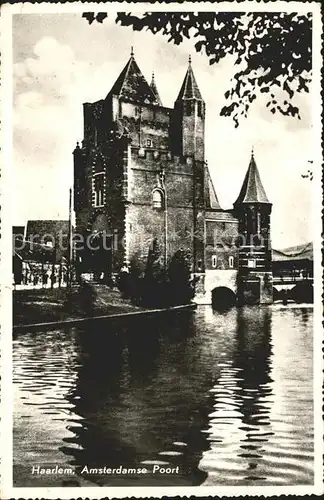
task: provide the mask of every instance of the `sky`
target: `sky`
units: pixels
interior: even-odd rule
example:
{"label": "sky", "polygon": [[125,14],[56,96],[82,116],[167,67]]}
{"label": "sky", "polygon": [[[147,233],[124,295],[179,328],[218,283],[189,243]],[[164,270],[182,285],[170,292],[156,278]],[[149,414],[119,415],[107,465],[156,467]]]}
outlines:
{"label": "sky", "polygon": [[14,179],[13,194],[18,202],[14,204],[13,225],[25,224],[28,219],[67,219],[69,190],[73,183],[73,161],[72,152],[77,142],[82,140],[83,126],[82,103],[95,101],[105,97],[129,58],[132,45],[136,60],[145,77],[150,82],[152,71],[164,106],[173,106],[186,72],[190,53],[195,76],[206,104],[206,156],[220,204],[224,208],[231,208],[239,193],[249,162],[252,148],[268,198],[272,204],[272,243],[274,248],[306,243],[313,239],[311,219],[312,182],[300,176],[309,168],[312,157],[312,135],[311,94],[298,95],[298,102],[302,119],[272,115],[265,106],[265,99],[262,95],[253,104],[247,119],[243,119],[237,129],[231,118],[221,117],[219,113],[225,102],[224,96],[234,72],[233,59],[226,59],[211,67],[206,56],[195,52],[194,46],[195,40],[187,40],[178,46],[168,43],[167,37],[146,32],[133,32],[132,28],[115,25],[115,15],[110,14],[103,24],[95,23],[91,25],[78,14],[17,14],[13,16],[13,98],[14,106],[13,117]]}

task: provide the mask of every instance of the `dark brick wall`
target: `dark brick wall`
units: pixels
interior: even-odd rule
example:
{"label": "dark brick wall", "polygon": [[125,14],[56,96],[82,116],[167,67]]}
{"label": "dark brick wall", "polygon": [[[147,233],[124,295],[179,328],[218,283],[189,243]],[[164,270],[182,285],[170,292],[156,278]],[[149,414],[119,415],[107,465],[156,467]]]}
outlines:
{"label": "dark brick wall", "polygon": [[[165,183],[167,194],[167,208],[168,246],[167,251],[169,259],[180,248],[189,248],[196,261],[203,260],[203,239],[204,215],[199,207],[195,210],[194,188],[195,170],[202,170],[203,165],[192,161],[182,161],[177,157],[168,160],[166,154],[156,160],[150,151],[146,151],[145,158],[138,157],[138,148],[132,148],[129,176],[129,199],[130,203],[127,209],[128,247],[129,260],[137,259],[142,269],[146,262],[148,250],[154,238],[158,239],[163,255],[165,246],[165,211],[156,211],[152,205],[152,191],[158,184],[158,176],[161,168],[165,168]],[[194,248],[194,230],[198,231],[200,225],[201,231],[202,248],[200,252]],[[201,205],[204,201],[198,198],[197,205]],[[199,195],[202,196],[203,189]]]}
{"label": "dark brick wall", "polygon": [[[142,272],[145,268],[149,249],[154,238],[157,238],[162,255],[164,257],[165,241],[165,211],[157,212],[149,205],[144,205],[130,204],[127,209],[127,223],[129,260],[136,263]],[[189,249],[193,254],[193,235],[192,231],[193,221],[193,211],[189,208],[181,208],[169,207],[167,211],[167,222],[168,228],[167,247],[168,261],[179,248]]]}
{"label": "dark brick wall", "polygon": [[[99,217],[106,215],[107,232],[118,231],[119,248],[114,250],[114,270],[118,271],[127,253],[127,259],[137,261],[141,268],[146,265],[147,254],[153,239],[157,238],[164,254],[165,236],[165,212],[152,209],[152,192],[159,182],[159,173],[164,170],[167,196],[168,254],[169,260],[179,248],[189,248],[193,256],[194,270],[203,270],[204,266],[204,108],[198,117],[198,102],[192,102],[192,114],[184,116],[181,105],[173,109],[147,104],[140,105],[114,97],[96,102],[84,104],[84,138],[81,146],[74,151],[74,206],[76,214],[77,231],[85,235],[92,231]],[[104,198],[104,207],[94,208],[93,176],[97,172],[104,172],[105,191]]]}
{"label": "dark brick wall", "polygon": [[[184,156],[194,156],[196,160],[204,161],[204,154],[205,144],[204,129],[205,123],[204,112],[199,116],[198,114],[198,101],[191,101],[191,113],[187,115],[186,108],[187,103],[177,102],[171,120],[171,126],[174,148],[177,154]],[[202,107],[204,103],[199,103]]]}
{"label": "dark brick wall", "polygon": [[[270,235],[270,222],[271,204],[252,204],[248,205],[244,205],[236,212],[239,219],[239,233],[241,238],[240,249],[240,273],[247,275],[251,272],[259,271],[262,272],[270,272],[272,269],[271,244]],[[255,260],[256,269],[248,268],[248,260]],[[249,248],[251,246],[254,248]]]}
{"label": "dark brick wall", "polygon": [[[139,106],[129,102],[124,102],[120,101],[118,108],[118,124],[121,131],[125,127],[128,129],[131,141],[133,146],[137,146],[148,147],[156,149],[169,149],[169,118],[170,110],[167,108],[147,105]],[[149,147],[148,145],[148,141],[152,141]]]}
{"label": "dark brick wall", "polygon": [[239,289],[238,298],[240,304],[271,304],[273,300],[273,294],[272,273],[252,272],[247,276],[238,276],[238,285]]}
{"label": "dark brick wall", "polygon": [[[238,249],[235,244],[238,233],[238,222],[206,220],[206,246],[205,251],[206,269],[238,269]],[[216,268],[213,264],[213,256],[216,256]],[[234,261],[231,261],[230,257],[232,257]],[[233,262],[233,267],[229,264]]]}

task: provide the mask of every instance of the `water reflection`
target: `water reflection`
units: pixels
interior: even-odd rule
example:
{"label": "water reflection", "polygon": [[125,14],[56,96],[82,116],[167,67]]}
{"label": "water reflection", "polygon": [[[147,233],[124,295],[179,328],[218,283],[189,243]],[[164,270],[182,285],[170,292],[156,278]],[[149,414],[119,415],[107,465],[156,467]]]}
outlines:
{"label": "water reflection", "polygon": [[201,468],[209,473],[207,484],[227,484],[230,476],[235,483],[239,477],[242,484],[264,479],[260,466],[263,454],[263,446],[273,434],[269,418],[272,389],[271,385],[273,381],[270,376],[271,364],[271,313],[269,308],[249,309],[245,308],[237,311],[236,331],[233,341],[235,347],[232,358],[227,362],[222,364],[221,374],[211,390],[214,397],[214,411],[210,414],[209,431],[210,449],[204,454],[201,464]]}
{"label": "water reflection", "polygon": [[[14,342],[15,423],[14,434],[14,478],[16,486],[39,485],[124,485],[309,484],[312,480],[313,440],[312,417],[312,314],[300,309],[252,308],[235,309],[219,315],[208,308],[166,317],[136,318],[127,327],[120,322],[105,324],[92,328],[18,335]],[[179,475],[165,476],[148,474],[117,477],[80,474],[84,467],[147,467],[150,471],[154,463],[179,467]],[[71,464],[78,473],[73,479],[57,477],[43,479],[30,474],[32,464]]]}
{"label": "water reflection", "polygon": [[[116,335],[108,335],[104,327],[94,332],[86,330],[80,332],[79,339],[80,350],[77,382],[69,397],[75,411],[83,420],[83,425],[74,429],[74,436],[65,440],[62,452],[73,456],[72,462],[80,473],[85,465],[92,467],[134,467],[145,466],[151,471],[153,464],[164,464],[170,466],[179,466],[180,473],[172,478],[172,484],[200,484],[207,475],[198,469],[201,451],[208,446],[201,430],[208,416],[206,397],[209,381],[199,371],[201,367],[199,352],[191,347],[197,342],[193,314],[181,315],[156,322],[155,318],[144,322],[140,320],[130,328],[125,328]],[[166,484],[171,480],[164,476],[154,476],[150,474],[145,477],[122,477],[82,476],[99,484],[123,484],[141,479],[141,484]],[[79,446],[69,447],[70,441]],[[118,329],[117,324],[112,330]]]}

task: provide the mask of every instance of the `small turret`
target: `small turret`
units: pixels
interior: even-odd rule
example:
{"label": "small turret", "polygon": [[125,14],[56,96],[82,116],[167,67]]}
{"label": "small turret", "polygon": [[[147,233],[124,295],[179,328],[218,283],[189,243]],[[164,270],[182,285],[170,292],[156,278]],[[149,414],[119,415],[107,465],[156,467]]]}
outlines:
{"label": "small turret", "polygon": [[204,133],[205,111],[205,104],[194,75],[190,56],[189,59],[188,68],[179,93],[174,106],[174,126],[175,146],[177,153],[183,156],[192,156],[197,160],[204,161]]}
{"label": "small turret", "polygon": [[240,193],[234,205],[236,207],[242,204],[266,204],[271,205],[269,202],[263,186],[257,166],[255,161],[253,149],[252,148],[250,163],[245,177],[242,186]]}
{"label": "small turret", "polygon": [[234,204],[234,208],[239,221],[239,274],[242,280],[242,284],[241,289],[246,296],[241,301],[245,303],[250,295],[255,297],[253,300],[257,303],[268,303],[272,301],[272,263],[270,229],[270,217],[272,205],[267,198],[255,160],[253,150],[252,151],[249,166],[242,185],[238,198]]}
{"label": "small turret", "polygon": [[153,71],[152,74],[152,78],[150,86],[156,98],[156,101],[159,106],[162,106],[162,102],[160,97],[159,94],[155,81],[155,76]]}

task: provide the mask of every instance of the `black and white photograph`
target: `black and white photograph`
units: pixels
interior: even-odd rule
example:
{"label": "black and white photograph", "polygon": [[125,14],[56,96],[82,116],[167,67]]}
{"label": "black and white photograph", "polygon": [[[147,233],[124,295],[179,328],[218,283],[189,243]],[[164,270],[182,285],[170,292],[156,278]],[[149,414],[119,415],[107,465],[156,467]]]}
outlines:
{"label": "black and white photograph", "polygon": [[1,335],[2,384],[1,497],[76,498],[169,496],[323,494],[322,373],[321,164],[321,23],[319,2],[146,3],[139,2],[4,4],[0,15],[3,46],[1,216]]}

